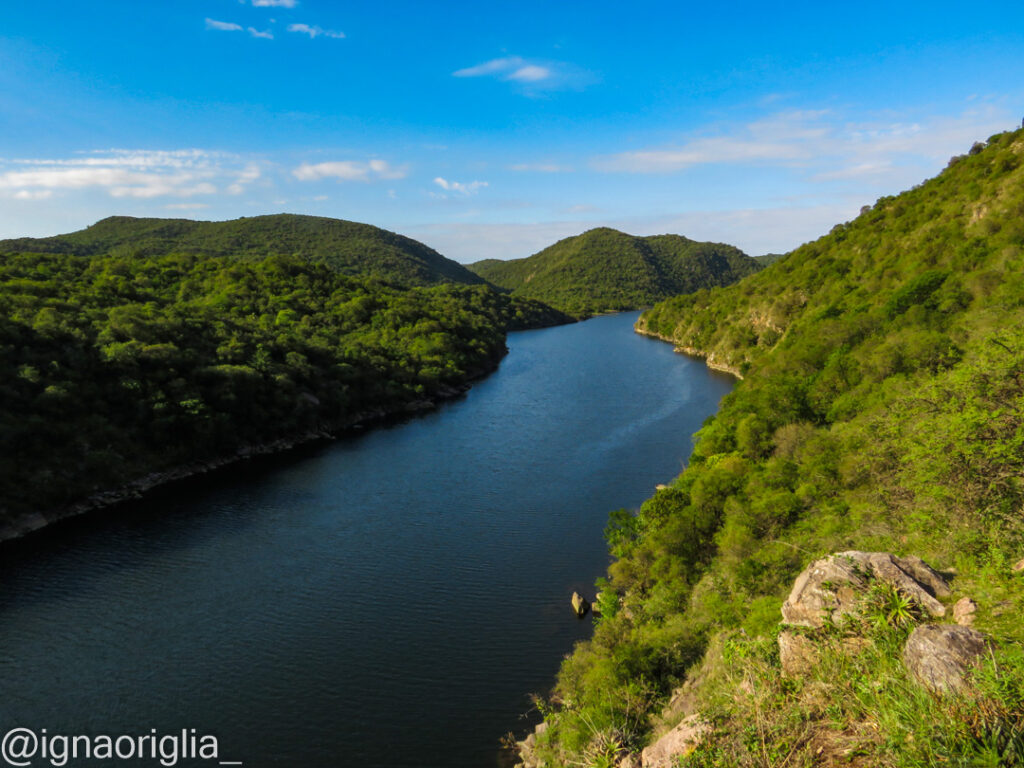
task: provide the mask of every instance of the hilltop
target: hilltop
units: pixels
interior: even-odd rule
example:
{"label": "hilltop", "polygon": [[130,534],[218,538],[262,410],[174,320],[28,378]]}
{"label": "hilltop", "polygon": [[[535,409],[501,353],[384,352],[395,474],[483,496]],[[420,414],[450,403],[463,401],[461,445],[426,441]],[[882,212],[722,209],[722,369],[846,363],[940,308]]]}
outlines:
{"label": "hilltop", "polygon": [[[689,467],[635,512],[614,511],[606,533],[614,562],[600,582],[596,631],[564,664],[546,714],[547,730],[533,737],[534,756],[550,765],[620,765],[679,722],[692,739],[684,765],[1024,765],[1024,517],[1024,130],[995,135],[952,161],[942,174],[900,195],[880,199],[858,217],[729,287],[704,290],[664,301],[642,315],[636,328],[745,376],[697,436]],[[797,575],[820,557],[852,550],[921,557],[951,579],[944,619],[922,611],[900,591],[878,582],[859,601],[850,619],[794,634],[780,631],[780,609]],[[914,627],[952,621],[953,600],[973,598],[969,622],[995,642],[964,689],[938,697],[923,688],[902,662],[901,652]],[[794,675],[779,659],[783,634],[789,642],[817,649],[802,672]]]}
{"label": "hilltop", "polygon": [[518,295],[539,300],[577,317],[583,317],[603,312],[641,308],[674,295],[731,283],[758,270],[758,263],[735,247],[717,243],[697,242],[678,235],[639,237],[608,228],[599,228],[562,240],[527,258],[505,261],[490,259],[470,264],[469,269],[495,285]]}
{"label": "hilltop", "polygon": [[373,276],[406,285],[430,285],[448,282],[474,285],[486,282],[458,263],[443,256],[423,243],[371,225],[330,218],[291,214],[276,214],[217,222],[119,216],[106,218],[83,230],[47,238],[23,238],[0,241],[0,252],[70,253],[89,256],[98,254],[159,256],[176,253],[231,257],[250,260],[273,255],[295,256],[312,263],[322,263],[343,274]]}

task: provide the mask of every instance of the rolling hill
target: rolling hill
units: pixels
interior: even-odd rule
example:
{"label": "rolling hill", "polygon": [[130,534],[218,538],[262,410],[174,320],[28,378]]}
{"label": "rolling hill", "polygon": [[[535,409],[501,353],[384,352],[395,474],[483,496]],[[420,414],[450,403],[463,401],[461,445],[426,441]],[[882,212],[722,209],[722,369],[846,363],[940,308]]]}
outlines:
{"label": "rolling hill", "polygon": [[758,270],[758,263],[735,247],[716,243],[696,242],[677,235],[637,237],[609,228],[598,228],[560,241],[530,257],[505,261],[490,259],[470,264],[468,268],[493,284],[517,295],[537,299],[579,318],[605,312],[641,308],[672,296],[714,286],[727,285]]}
{"label": "rolling hill", "polygon": [[484,280],[458,263],[446,258],[421,242],[366,224],[330,218],[290,214],[278,214],[217,222],[117,216],[104,219],[85,229],[68,234],[44,238],[24,238],[0,241],[0,251],[17,252],[163,256],[174,252],[213,256],[229,256],[251,260],[273,255],[295,256],[312,263],[324,263],[342,274],[378,277],[406,285],[429,285],[442,283],[483,284]]}

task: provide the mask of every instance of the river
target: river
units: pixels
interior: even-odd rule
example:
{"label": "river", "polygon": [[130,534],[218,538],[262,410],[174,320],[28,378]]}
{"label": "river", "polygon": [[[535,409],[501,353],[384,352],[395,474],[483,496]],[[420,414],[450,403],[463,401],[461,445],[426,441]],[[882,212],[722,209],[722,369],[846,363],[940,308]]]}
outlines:
{"label": "river", "polygon": [[593,597],[593,582],[609,564],[601,533],[610,509],[636,506],[679,472],[691,449],[691,436],[732,386],[731,379],[631,331],[638,313],[625,313],[567,326],[509,335],[510,352],[496,372],[459,399],[409,421],[259,459],[157,490],[141,501],[71,519],[0,548],[0,729],[22,726],[57,734],[163,734],[194,728],[219,740],[219,760],[253,766],[423,768],[496,766],[501,735],[528,729],[529,693],[549,690],[562,657],[590,633],[590,619],[576,620],[568,602],[573,589]]}

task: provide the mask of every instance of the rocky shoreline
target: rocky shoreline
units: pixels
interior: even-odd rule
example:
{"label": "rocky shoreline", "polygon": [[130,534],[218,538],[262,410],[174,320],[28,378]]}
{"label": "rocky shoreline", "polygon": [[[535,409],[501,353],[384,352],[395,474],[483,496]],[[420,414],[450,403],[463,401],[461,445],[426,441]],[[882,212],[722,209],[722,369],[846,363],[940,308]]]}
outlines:
{"label": "rocky shoreline", "polygon": [[97,492],[82,500],[57,508],[23,515],[0,525],[0,542],[19,538],[62,520],[131,500],[138,500],[153,489],[169,483],[204,474],[255,457],[279,453],[319,440],[333,440],[348,431],[369,427],[383,422],[433,410],[442,403],[465,394],[475,382],[484,378],[496,370],[500,362],[501,357],[486,368],[472,373],[466,381],[458,385],[441,388],[429,398],[410,402],[389,410],[382,408],[361,412],[341,421],[322,426],[318,429],[284,437],[262,443],[242,445],[234,453],[204,460],[192,462],[142,476],[113,489]]}
{"label": "rocky shoreline", "polygon": [[678,345],[674,339],[648,330],[637,325],[633,326],[635,332],[646,337],[653,338],[673,344],[675,352],[681,353],[691,357],[703,360],[710,369],[730,374],[740,380],[744,378],[739,369],[716,360],[713,356],[697,348]]}

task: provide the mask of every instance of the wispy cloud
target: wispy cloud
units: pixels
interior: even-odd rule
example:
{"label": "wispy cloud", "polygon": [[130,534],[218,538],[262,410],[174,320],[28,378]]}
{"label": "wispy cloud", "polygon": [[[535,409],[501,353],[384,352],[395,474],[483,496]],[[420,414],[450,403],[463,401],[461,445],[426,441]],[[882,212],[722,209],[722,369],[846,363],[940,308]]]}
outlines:
{"label": "wispy cloud", "polygon": [[10,160],[0,164],[0,193],[21,200],[39,200],[49,198],[54,194],[78,190],[99,189],[116,198],[187,197],[216,194],[222,184],[229,184],[228,191],[237,194],[261,175],[259,167],[251,163],[239,169],[236,156],[196,149],[167,151],[131,150],[116,149],[91,152],[68,158],[35,158]]}
{"label": "wispy cloud", "polygon": [[433,181],[437,186],[446,191],[455,192],[466,195],[473,194],[482,188],[489,186],[488,182],[480,181],[475,181],[464,183],[451,180],[447,180],[441,177],[436,177]]}
{"label": "wispy cloud", "polygon": [[266,31],[262,31],[258,30],[253,27],[248,27],[247,30],[252,36],[256,38],[267,39],[274,39],[273,33],[268,30]]}
{"label": "wispy cloud", "polygon": [[297,0],[252,0],[252,5],[255,7],[278,7],[291,9],[297,6]]}
{"label": "wispy cloud", "polygon": [[827,110],[784,111],[749,123],[721,128],[713,134],[691,138],[676,145],[650,148],[597,157],[591,163],[596,170],[631,173],[674,173],[701,165],[726,165],[776,166],[796,169],[813,181],[869,179],[898,183],[918,178],[950,155],[964,150],[974,139],[1008,127],[1005,113],[991,108],[967,110],[959,116],[910,118],[891,115],[870,119],[849,120],[842,114]]}
{"label": "wispy cloud", "polygon": [[403,166],[393,166],[386,161],[375,159],[366,162],[358,161],[338,161],[324,162],[315,164],[303,163],[292,171],[293,176],[300,181],[316,181],[326,179],[334,179],[338,181],[360,181],[364,182],[376,179],[397,179],[404,178],[407,174],[407,169]]}
{"label": "wispy cloud", "polygon": [[322,36],[327,38],[342,39],[346,37],[343,32],[324,29],[318,26],[313,26],[302,23],[291,24],[286,28],[291,32],[306,34],[312,39]]}
{"label": "wispy cloud", "polygon": [[508,166],[509,170],[517,172],[557,173],[572,172],[572,167],[561,165],[554,163],[518,163]]}
{"label": "wispy cloud", "polygon": [[241,25],[234,23],[215,20],[208,17],[205,19],[206,29],[210,30],[225,31],[242,31],[243,27]]}
{"label": "wispy cloud", "polygon": [[452,75],[458,78],[491,78],[515,84],[521,88],[523,93],[531,94],[541,91],[549,91],[564,88],[578,88],[594,81],[594,76],[565,62],[531,60],[518,56],[507,56],[489,60],[480,64],[456,70]]}
{"label": "wispy cloud", "polygon": [[184,211],[205,209],[211,207],[205,203],[176,203],[174,204],[168,204],[164,206],[165,209],[170,210],[177,210]]}

